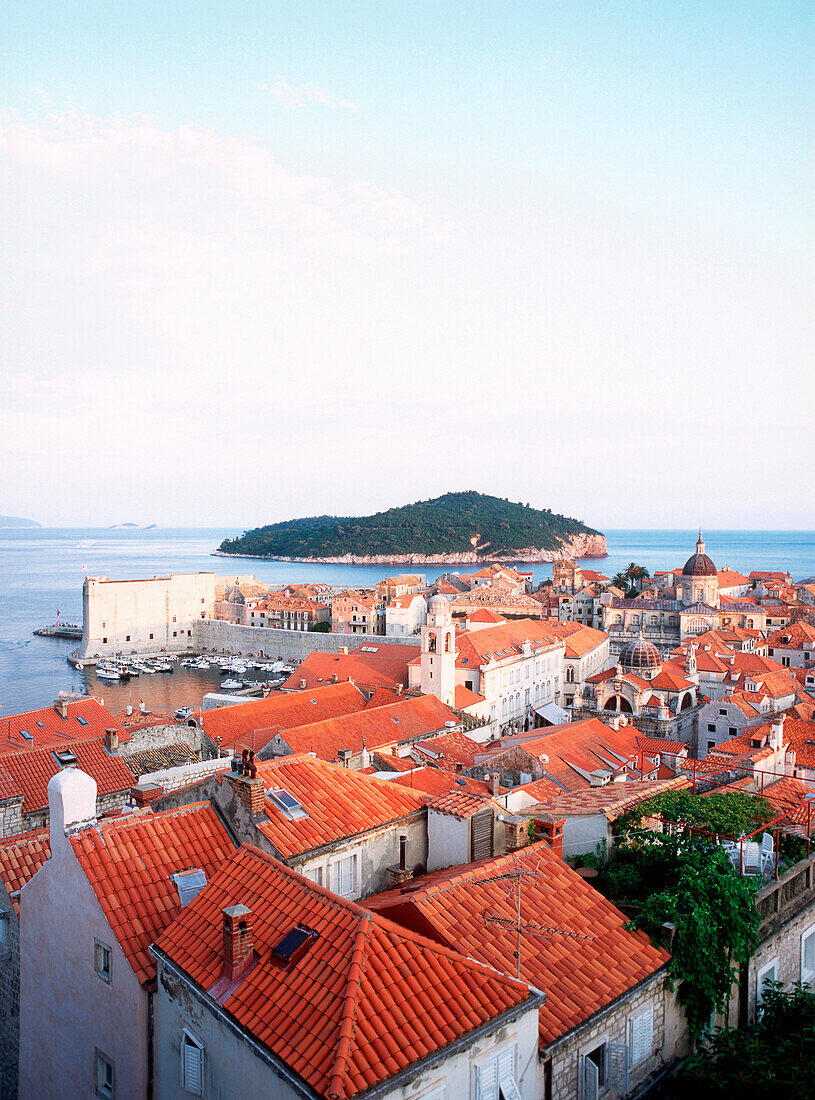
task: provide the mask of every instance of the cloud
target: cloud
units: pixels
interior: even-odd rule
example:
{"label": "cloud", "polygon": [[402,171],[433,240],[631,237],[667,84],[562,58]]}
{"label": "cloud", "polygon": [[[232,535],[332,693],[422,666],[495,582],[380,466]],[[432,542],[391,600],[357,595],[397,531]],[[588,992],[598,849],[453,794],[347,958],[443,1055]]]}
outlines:
{"label": "cloud", "polygon": [[281,105],[290,110],[298,110],[311,103],[326,107],[357,111],[358,105],[344,98],[332,99],[326,91],[317,85],[313,84],[306,84],[296,88],[290,85],[285,79],[281,77],[271,85],[260,81],[257,85],[259,90],[270,93]]}

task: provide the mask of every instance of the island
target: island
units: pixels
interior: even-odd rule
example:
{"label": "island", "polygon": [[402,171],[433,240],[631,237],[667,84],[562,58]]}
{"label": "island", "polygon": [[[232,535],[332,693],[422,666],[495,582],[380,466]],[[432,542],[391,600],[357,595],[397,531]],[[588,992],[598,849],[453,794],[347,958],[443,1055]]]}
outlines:
{"label": "island", "polygon": [[0,515],[0,528],[39,528],[43,525],[33,520],[22,517]]}
{"label": "island", "polygon": [[215,555],[279,560],[345,564],[439,565],[496,562],[541,562],[581,558],[607,557],[606,537],[579,520],[475,491],[453,492],[365,517],[316,516],[280,522],[249,530],[241,537],[223,540]]}

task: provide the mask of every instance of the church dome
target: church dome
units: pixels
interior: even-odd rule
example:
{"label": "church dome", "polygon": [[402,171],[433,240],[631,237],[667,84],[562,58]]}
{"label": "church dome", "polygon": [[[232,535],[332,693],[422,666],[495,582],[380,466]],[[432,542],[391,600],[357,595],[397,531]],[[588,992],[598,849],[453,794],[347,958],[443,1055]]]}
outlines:
{"label": "church dome", "polygon": [[700,531],[698,540],[696,546],[696,553],[691,556],[686,562],[683,568],[683,577],[706,576],[717,576],[717,568],[711,559],[704,551],[705,548]]}
{"label": "church dome", "polygon": [[647,640],[640,634],[637,639],[626,644],[619,654],[619,662],[625,669],[636,670],[651,670],[659,668],[663,662],[660,652],[656,646]]}

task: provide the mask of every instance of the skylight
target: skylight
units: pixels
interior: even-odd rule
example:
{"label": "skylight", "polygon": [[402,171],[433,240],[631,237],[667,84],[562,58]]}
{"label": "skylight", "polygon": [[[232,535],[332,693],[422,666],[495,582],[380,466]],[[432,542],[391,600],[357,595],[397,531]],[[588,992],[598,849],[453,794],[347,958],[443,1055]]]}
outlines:
{"label": "skylight", "polygon": [[20,734],[22,738],[28,741],[33,742],[34,738],[32,734],[26,729],[20,730]]}
{"label": "skylight", "polygon": [[282,789],[271,789],[267,794],[267,798],[276,803],[283,811],[292,816],[299,816],[307,814],[301,803],[292,795],[288,792]]}
{"label": "skylight", "polygon": [[77,720],[80,725],[84,727],[89,725],[85,718],[81,716],[77,716]]}
{"label": "skylight", "polygon": [[37,720],[36,725],[40,728],[45,728],[45,726],[44,722]]}
{"label": "skylight", "polygon": [[59,764],[65,767],[75,765],[78,763],[76,756],[69,750],[57,750],[53,754]]}
{"label": "skylight", "polygon": [[178,889],[180,903],[182,908],[190,904],[201,890],[207,885],[206,873],[197,867],[176,873],[171,876]]}
{"label": "skylight", "polygon": [[295,957],[303,953],[303,949],[319,936],[316,932],[298,924],[288,932],[276,945],[272,950],[272,954],[279,962],[288,963],[293,961]]}

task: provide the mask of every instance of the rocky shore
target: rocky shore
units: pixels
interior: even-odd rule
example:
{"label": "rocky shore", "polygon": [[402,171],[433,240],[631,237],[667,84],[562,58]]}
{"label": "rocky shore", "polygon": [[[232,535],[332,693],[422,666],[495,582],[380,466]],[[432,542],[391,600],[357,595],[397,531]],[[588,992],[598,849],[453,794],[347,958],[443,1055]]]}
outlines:
{"label": "rocky shore", "polygon": [[213,552],[214,556],[284,561],[306,561],[310,563],[364,565],[397,565],[401,566],[434,565],[473,565],[497,562],[509,564],[553,562],[563,560],[594,559],[608,557],[605,535],[573,535],[562,541],[559,549],[553,550],[531,547],[510,553],[493,555],[481,555],[473,551],[431,555],[412,554],[396,555],[347,555],[332,557],[314,557],[299,559],[290,557],[237,554],[229,554],[219,550]]}

